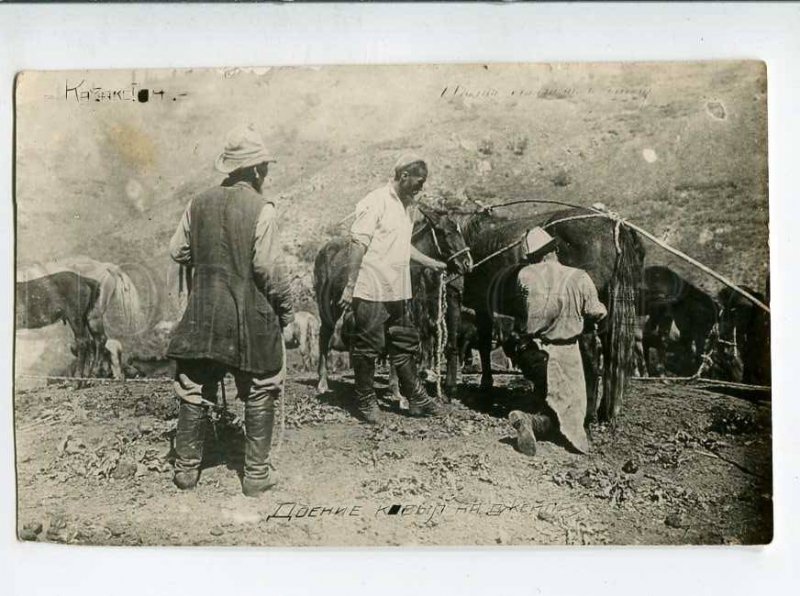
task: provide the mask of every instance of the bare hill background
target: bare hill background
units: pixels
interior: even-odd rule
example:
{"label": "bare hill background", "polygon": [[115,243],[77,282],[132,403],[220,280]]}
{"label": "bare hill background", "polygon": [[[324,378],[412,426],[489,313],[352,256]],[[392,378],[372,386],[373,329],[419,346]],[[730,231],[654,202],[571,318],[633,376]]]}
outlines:
{"label": "bare hill background", "polygon": [[[177,317],[175,267],[170,263],[166,245],[190,196],[222,180],[211,166],[229,128],[253,121],[277,157],[266,192],[278,198],[284,246],[292,268],[298,307],[312,309],[311,262],[318,246],[344,228],[336,225],[370,189],[386,181],[398,152],[412,147],[429,158],[431,171],[424,199],[470,204],[468,197],[491,203],[525,197],[564,200],[586,205],[599,201],[734,280],[763,289],[768,271],[768,223],[765,65],[756,63],[549,65],[289,68],[240,70],[121,71],[70,73],[24,73],[18,78],[16,192],[18,265],[78,254],[121,264],[132,274],[156,320]],[[66,89],[84,81],[80,89],[150,89],[149,101],[115,101],[96,95],[85,101]],[[717,283],[648,244],[648,263],[668,263],[705,288],[716,292]]]}

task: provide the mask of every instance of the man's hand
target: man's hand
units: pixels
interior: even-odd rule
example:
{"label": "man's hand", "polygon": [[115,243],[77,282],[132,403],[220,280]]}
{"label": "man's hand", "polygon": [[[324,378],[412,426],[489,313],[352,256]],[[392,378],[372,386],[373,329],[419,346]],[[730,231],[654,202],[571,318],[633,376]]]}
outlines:
{"label": "man's hand", "polygon": [[351,305],[353,298],[354,287],[352,284],[348,284],[345,288],[339,301],[339,306],[343,308],[349,307]]}
{"label": "man's hand", "polygon": [[443,272],[447,270],[447,264],[444,262],[430,257],[424,254],[412,245],[410,253],[411,260],[425,267],[438,272]]}
{"label": "man's hand", "polygon": [[432,258],[429,267],[434,270],[441,273],[446,271],[448,267],[446,263]]}

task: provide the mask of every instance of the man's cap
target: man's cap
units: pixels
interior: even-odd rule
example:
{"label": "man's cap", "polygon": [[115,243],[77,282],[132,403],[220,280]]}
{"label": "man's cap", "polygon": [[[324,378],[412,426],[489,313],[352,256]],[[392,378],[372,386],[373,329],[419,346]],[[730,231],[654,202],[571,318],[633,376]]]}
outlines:
{"label": "man's cap", "polygon": [[542,227],[535,227],[528,231],[525,237],[524,244],[526,255],[541,254],[544,252],[555,247],[556,239],[551,236]]}
{"label": "man's cap", "polygon": [[395,164],[394,169],[395,174],[398,174],[415,164],[420,163],[427,165],[425,159],[418,154],[411,152],[405,152],[400,155]]}
{"label": "man's cap", "polygon": [[223,151],[215,160],[215,169],[222,173],[228,174],[240,168],[254,166],[266,162],[273,162],[277,161],[268,153],[261,136],[252,124],[235,128],[228,133]]}

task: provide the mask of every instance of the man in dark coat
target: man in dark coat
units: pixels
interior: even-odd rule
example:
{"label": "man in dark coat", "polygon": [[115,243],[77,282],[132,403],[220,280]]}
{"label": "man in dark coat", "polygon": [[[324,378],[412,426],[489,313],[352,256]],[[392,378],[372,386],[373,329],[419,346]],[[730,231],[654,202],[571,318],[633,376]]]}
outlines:
{"label": "man in dark coat", "polygon": [[260,194],[271,160],[259,134],[251,127],[234,129],[228,136],[224,150],[214,163],[217,170],[228,175],[221,185],[196,196],[187,207],[170,244],[170,254],[176,262],[193,267],[192,286],[186,310],[175,330],[168,349],[168,356],[177,360],[174,388],[180,402],[175,446],[176,454],[174,482],[181,489],[194,488],[199,478],[208,402],[215,402],[219,385],[228,371],[234,376],[238,396],[245,401],[245,456],[242,488],[245,495],[256,496],[276,484],[268,459],[274,422],[274,400],[280,391],[286,371],[281,333],[293,319],[289,285],[281,264],[275,205]]}

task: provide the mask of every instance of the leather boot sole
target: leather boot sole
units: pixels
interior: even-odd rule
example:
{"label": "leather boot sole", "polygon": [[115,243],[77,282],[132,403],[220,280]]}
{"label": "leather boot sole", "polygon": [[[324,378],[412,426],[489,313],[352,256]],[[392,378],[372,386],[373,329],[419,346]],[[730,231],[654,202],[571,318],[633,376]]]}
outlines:
{"label": "leather boot sole", "polygon": [[523,412],[519,411],[512,411],[509,415],[509,421],[517,433],[517,449],[522,453],[529,456],[535,456],[537,449],[537,442],[531,424],[529,416]]}

